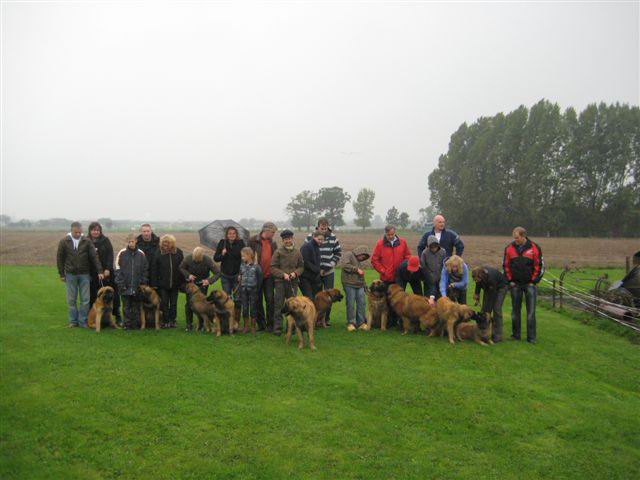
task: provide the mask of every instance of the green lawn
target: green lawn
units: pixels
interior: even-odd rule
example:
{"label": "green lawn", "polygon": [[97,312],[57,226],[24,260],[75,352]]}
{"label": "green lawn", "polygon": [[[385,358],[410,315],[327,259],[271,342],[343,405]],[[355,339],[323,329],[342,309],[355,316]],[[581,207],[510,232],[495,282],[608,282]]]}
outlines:
{"label": "green lawn", "polygon": [[[332,328],[317,333],[318,352],[300,351],[272,335],[216,337],[177,330],[155,332],[67,329],[64,287],[51,267],[1,267],[0,307],[1,385],[0,478],[48,478],[289,478],[384,478],[515,478],[628,479],[640,477],[640,347],[620,337],[550,311],[538,310],[538,345],[510,341],[488,348],[466,342],[452,347],[443,339],[429,339],[419,335],[403,337],[396,332],[346,332],[343,303],[335,310]],[[509,306],[505,304],[506,338],[510,331]],[[179,325],[184,327],[184,314],[180,308]]]}

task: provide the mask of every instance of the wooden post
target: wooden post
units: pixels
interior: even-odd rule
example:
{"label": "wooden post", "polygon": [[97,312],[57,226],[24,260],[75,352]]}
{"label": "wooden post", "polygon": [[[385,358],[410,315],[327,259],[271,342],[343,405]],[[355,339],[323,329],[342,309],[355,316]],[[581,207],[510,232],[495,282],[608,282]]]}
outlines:
{"label": "wooden post", "polygon": [[561,310],[563,307],[563,280],[561,279],[559,283],[560,288],[559,291],[559,304]]}
{"label": "wooden post", "polygon": [[556,307],[556,280],[553,280],[552,300],[554,310]]}

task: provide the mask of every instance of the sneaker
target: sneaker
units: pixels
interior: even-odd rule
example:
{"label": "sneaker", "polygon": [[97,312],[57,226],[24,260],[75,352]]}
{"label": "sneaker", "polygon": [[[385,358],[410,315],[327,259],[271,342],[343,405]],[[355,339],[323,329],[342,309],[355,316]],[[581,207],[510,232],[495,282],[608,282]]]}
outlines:
{"label": "sneaker", "polygon": [[356,328],[354,324],[350,323],[349,323],[347,327],[347,330],[351,332],[356,330]]}
{"label": "sneaker", "polygon": [[364,331],[368,331],[369,329],[367,323],[363,323],[357,328],[360,330]]}

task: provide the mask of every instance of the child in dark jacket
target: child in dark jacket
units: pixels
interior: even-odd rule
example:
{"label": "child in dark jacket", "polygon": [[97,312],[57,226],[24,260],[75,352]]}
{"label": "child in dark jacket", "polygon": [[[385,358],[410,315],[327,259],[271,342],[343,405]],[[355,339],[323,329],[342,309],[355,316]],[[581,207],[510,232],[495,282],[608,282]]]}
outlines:
{"label": "child in dark jacket", "polygon": [[251,323],[251,333],[255,335],[258,304],[258,293],[260,290],[262,282],[262,271],[260,266],[254,260],[254,251],[249,247],[244,247],[241,251],[241,260],[239,280],[240,298],[242,309],[242,315],[244,322],[244,334],[248,333],[249,325],[249,319]]}
{"label": "child in dark jacket", "polygon": [[130,234],[127,238],[127,247],[119,252],[115,261],[116,271],[116,282],[120,294],[122,298],[124,318],[124,328],[129,329],[138,328],[140,313],[140,304],[138,298],[138,287],[142,284],[148,284],[148,263],[144,253],[137,248],[137,242],[135,234]]}

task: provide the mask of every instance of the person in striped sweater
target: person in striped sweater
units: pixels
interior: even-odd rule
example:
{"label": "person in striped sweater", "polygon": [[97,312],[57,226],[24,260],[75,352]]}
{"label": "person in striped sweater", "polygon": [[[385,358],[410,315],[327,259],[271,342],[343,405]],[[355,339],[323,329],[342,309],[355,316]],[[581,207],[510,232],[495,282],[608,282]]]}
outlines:
{"label": "person in striped sweater", "polygon": [[[326,218],[320,218],[317,224],[316,231],[324,234],[324,240],[320,245],[320,273],[323,290],[334,289],[335,273],[335,268],[339,261],[342,255],[342,249],[340,244],[336,237],[333,233]],[[327,326],[329,326],[331,309],[328,310],[326,317]],[[313,241],[313,234],[309,234],[306,239],[307,242]]]}

